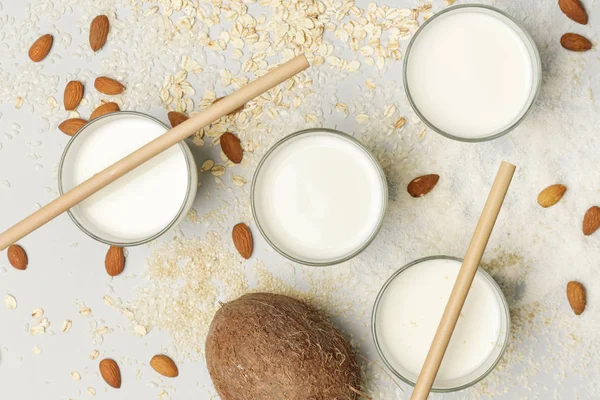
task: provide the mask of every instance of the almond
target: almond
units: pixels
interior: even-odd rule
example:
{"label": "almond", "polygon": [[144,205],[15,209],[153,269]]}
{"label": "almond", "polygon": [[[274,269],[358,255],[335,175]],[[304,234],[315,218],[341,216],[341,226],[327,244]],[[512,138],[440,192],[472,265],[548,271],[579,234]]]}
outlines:
{"label": "almond", "polygon": [[65,88],[64,95],[64,100],[63,98],[65,110],[75,110],[81,101],[83,97],[83,88],[84,90],[83,84],[79,81],[69,81]]}
{"label": "almond", "polygon": [[90,27],[89,38],[89,42],[91,47],[93,51],[98,51],[103,47],[106,42],[110,27],[109,18],[105,15],[99,15],[92,20]]}
{"label": "almond", "polygon": [[570,281],[567,285],[566,290],[567,298],[572,309],[576,315],[582,314],[585,309],[586,305],[586,292],[584,287],[581,283],[574,281]]}
{"label": "almond", "polygon": [[583,6],[579,0],[558,0],[559,6],[562,11],[566,16],[574,21],[584,25],[588,23],[588,16]]}
{"label": "almond", "polygon": [[178,367],[171,358],[165,355],[156,355],[151,359],[150,364],[155,371],[164,376],[173,378],[178,376]]}
{"label": "almond", "polygon": [[[230,114],[233,114],[242,111],[245,107],[245,105],[243,105],[239,107],[231,112]],[[218,97],[220,98],[216,98],[213,103],[214,104],[222,100],[225,97]]]}
{"label": "almond", "polygon": [[182,113],[174,111],[172,111],[168,113],[168,118],[173,128],[185,121],[189,119],[190,118]]}
{"label": "almond", "polygon": [[425,195],[431,191],[436,185],[439,179],[439,175],[435,174],[428,174],[416,178],[411,181],[407,186],[407,190],[410,195],[415,198],[421,197]]}
{"label": "almond", "polygon": [[28,263],[28,258],[26,253],[22,247],[18,245],[11,245],[8,249],[7,254],[9,262],[13,267],[19,270],[26,270]]}
{"label": "almond", "polygon": [[249,259],[253,251],[253,243],[252,234],[248,226],[244,223],[240,223],[235,225],[232,232],[232,237],[234,244],[240,255],[246,259]]}
{"label": "almond", "polygon": [[560,42],[563,48],[571,51],[580,52],[584,52],[589,50],[592,48],[592,44],[590,40],[581,35],[573,33],[566,33],[561,37]]}
{"label": "almond", "polygon": [[114,246],[110,246],[105,258],[105,267],[108,274],[113,277],[118,275],[123,272],[125,263],[125,259],[124,252],[122,247]]}
{"label": "almond", "polygon": [[230,132],[226,132],[221,135],[220,140],[220,144],[222,149],[224,153],[233,163],[238,164],[242,162],[243,156],[243,150],[239,138]]}
{"label": "almond", "polygon": [[556,184],[548,187],[541,191],[538,196],[538,201],[539,205],[545,208],[550,207],[556,204],[563,196],[567,189],[564,185],[560,184]]}
{"label": "almond", "polygon": [[120,111],[120,109],[117,103],[111,102],[106,102],[97,107],[92,113],[90,117],[90,120],[92,120],[103,115],[111,113]]}
{"label": "almond", "polygon": [[123,93],[125,87],[121,83],[116,80],[104,76],[96,78],[94,83],[95,89],[104,94],[111,95],[117,95]]}
{"label": "almond", "polygon": [[105,359],[99,362],[99,367],[100,373],[103,378],[108,385],[114,388],[120,388],[122,383],[120,369],[118,365],[114,360],[110,359]]}
{"label": "almond", "polygon": [[584,235],[588,236],[594,233],[600,226],[600,207],[596,206],[592,206],[594,207],[589,208],[585,214],[583,219],[582,228]]}
{"label": "almond", "polygon": [[58,127],[62,132],[70,136],[72,136],[76,134],[88,121],[80,118],[74,118],[63,121]]}
{"label": "almond", "polygon": [[32,45],[29,50],[29,58],[35,62],[39,62],[43,60],[49,53],[53,43],[53,35],[47,34],[38,38]]}

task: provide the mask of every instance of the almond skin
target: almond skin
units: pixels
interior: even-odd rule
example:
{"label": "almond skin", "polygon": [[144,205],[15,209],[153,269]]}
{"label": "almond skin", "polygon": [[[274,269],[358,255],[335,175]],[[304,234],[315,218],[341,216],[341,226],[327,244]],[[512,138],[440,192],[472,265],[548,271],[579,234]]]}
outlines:
{"label": "almond skin", "polygon": [[239,253],[243,258],[248,259],[251,257],[253,250],[253,241],[252,234],[248,226],[244,223],[240,223],[235,225],[232,232],[232,238],[235,246]]}
{"label": "almond skin", "polygon": [[107,384],[112,387],[117,389],[120,388],[122,383],[120,369],[118,365],[114,360],[110,359],[105,359],[99,362],[99,370],[101,375]]}
{"label": "almond skin", "polygon": [[29,50],[28,54],[30,59],[35,62],[39,62],[43,60],[49,53],[53,43],[53,36],[50,34],[46,34],[37,39],[32,45]]}
{"label": "almond skin", "polygon": [[[245,105],[243,105],[238,108],[232,111],[229,115],[234,114],[241,111],[245,108]],[[214,104],[222,100],[225,97],[218,97],[220,98],[216,98],[213,103]]]}
{"label": "almond skin", "polygon": [[95,89],[104,94],[111,95],[117,95],[123,93],[125,87],[121,83],[116,80],[104,76],[96,78],[94,83]]}
{"label": "almond skin", "polygon": [[594,207],[589,208],[585,214],[583,219],[582,228],[584,235],[588,236],[594,233],[600,226],[600,207],[596,206],[592,206]]}
{"label": "almond skin", "polygon": [[102,104],[95,109],[90,116],[90,120],[92,120],[103,115],[111,113],[120,111],[120,108],[117,103],[112,102],[108,102]]}
{"label": "almond skin", "polygon": [[226,132],[220,136],[220,144],[223,151],[230,161],[236,164],[241,163],[243,158],[243,150],[239,138],[230,132]]}
{"label": "almond skin", "polygon": [[18,245],[12,245],[8,248],[7,255],[10,264],[15,268],[19,270],[25,270],[28,265],[28,258],[26,253],[22,247]]}
{"label": "almond skin", "polygon": [[590,40],[581,35],[573,33],[566,33],[561,37],[560,42],[563,48],[571,51],[578,52],[584,52],[589,50],[592,48],[592,44]]}
{"label": "almond skin", "polygon": [[182,113],[174,111],[172,111],[168,113],[168,118],[173,128],[185,121],[189,119],[190,118]]}
{"label": "almond skin", "polygon": [[106,42],[110,27],[109,18],[105,15],[99,15],[92,20],[90,27],[89,38],[89,42],[92,50],[96,52],[102,48]]}
{"label": "almond skin", "polygon": [[558,2],[561,10],[567,17],[576,22],[585,25],[588,21],[588,16],[583,6],[579,0],[559,0]]}
{"label": "almond skin", "polygon": [[560,184],[556,184],[548,187],[541,191],[538,196],[538,201],[539,205],[545,208],[551,207],[557,203],[563,196],[567,189],[564,185]]}
{"label": "almond skin", "polygon": [[156,355],[151,359],[150,364],[155,371],[164,376],[173,378],[178,376],[178,367],[171,358],[165,355]]}
{"label": "almond skin", "polygon": [[84,85],[79,81],[69,81],[65,88],[63,101],[64,103],[65,110],[75,110],[80,103],[83,97]]}
{"label": "almond skin", "polygon": [[586,291],[584,287],[581,283],[574,281],[570,281],[567,285],[566,290],[567,298],[572,309],[575,314],[578,315],[582,314],[584,312],[586,305]]}
{"label": "almond skin", "polygon": [[407,189],[408,193],[414,198],[418,198],[423,196],[430,192],[436,185],[439,179],[439,175],[435,174],[429,174],[418,177],[414,179],[408,184]]}
{"label": "almond skin", "polygon": [[122,273],[124,269],[125,263],[125,259],[124,252],[122,247],[114,246],[110,246],[105,258],[105,267],[108,274],[109,275],[114,277]]}
{"label": "almond skin", "polygon": [[80,118],[74,118],[63,121],[58,127],[62,132],[70,136],[72,136],[76,134],[88,121]]}

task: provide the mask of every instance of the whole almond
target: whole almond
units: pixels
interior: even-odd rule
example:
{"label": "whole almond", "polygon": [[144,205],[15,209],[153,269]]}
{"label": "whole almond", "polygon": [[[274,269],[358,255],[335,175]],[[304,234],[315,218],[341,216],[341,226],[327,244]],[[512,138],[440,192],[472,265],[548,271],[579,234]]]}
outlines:
{"label": "whole almond", "polygon": [[26,253],[22,247],[18,245],[11,245],[8,249],[7,254],[9,262],[13,267],[19,270],[25,270],[28,265],[28,258]]}
{"label": "whole almond", "polygon": [[574,281],[570,281],[567,285],[566,290],[567,298],[572,309],[576,315],[582,314],[585,309],[586,305],[586,291],[584,287],[581,283]]}
{"label": "whole almond", "polygon": [[30,59],[35,62],[39,62],[43,60],[49,53],[53,43],[53,36],[50,34],[45,34],[37,39],[32,45],[29,50],[28,54]]}
{"label": "whole almond", "polygon": [[592,48],[592,44],[590,40],[581,35],[573,33],[566,33],[561,37],[560,42],[563,48],[571,51],[578,52],[584,52],[589,50]]}
{"label": "whole almond", "polygon": [[83,92],[84,88],[82,83],[79,81],[69,81],[65,88],[64,95],[64,100],[63,98],[65,110],[75,110],[81,101],[83,97]]}
{"label": "whole almond", "polygon": [[121,83],[116,80],[104,76],[96,78],[94,83],[95,89],[104,94],[111,95],[117,95],[123,93],[125,87]]}
{"label": "whole almond", "polygon": [[435,174],[429,174],[418,177],[414,179],[408,184],[407,189],[408,193],[414,198],[418,198],[423,196],[430,192],[436,185],[439,179],[439,175]]}
{"label": "whole almond", "polygon": [[539,193],[538,197],[538,201],[539,205],[545,208],[550,207],[556,204],[563,196],[567,189],[565,185],[559,184],[555,184],[546,188]]}
{"label": "whole almond", "polygon": [[239,138],[230,132],[226,132],[221,135],[220,140],[220,144],[224,154],[228,157],[229,160],[236,164],[242,163],[243,155],[243,150]]}
{"label": "whole almond", "polygon": [[89,38],[89,42],[91,47],[93,51],[97,51],[101,49],[106,42],[110,27],[109,18],[105,15],[99,15],[92,20],[90,27]]}
{"label": "whole almond", "polygon": [[168,113],[168,118],[173,128],[185,121],[189,119],[190,118],[182,113],[174,111],[172,111]]}
{"label": "whole almond", "polygon": [[246,259],[249,259],[252,254],[253,250],[253,241],[252,234],[249,228],[245,223],[239,223],[234,226],[232,233],[232,237],[234,244],[240,255]]}
{"label": "whole almond", "polygon": [[588,16],[583,6],[579,0],[558,0],[559,6],[562,11],[566,16],[574,21],[584,25],[588,23]]}
{"label": "whole almond", "polygon": [[150,364],[155,371],[162,375],[166,377],[178,377],[178,367],[171,358],[165,355],[156,355],[151,359]]}
{"label": "whole almond", "polygon": [[594,207],[589,208],[585,214],[583,219],[582,226],[583,233],[587,236],[593,234],[600,226],[600,207],[596,206],[592,206]]}
{"label": "whole almond", "polygon": [[113,277],[118,275],[123,272],[125,264],[125,259],[124,252],[122,247],[114,246],[110,246],[105,258],[105,267],[108,274]]}
{"label": "whole almond", "polygon": [[102,359],[99,364],[99,370],[101,375],[107,384],[112,387],[117,389],[121,387],[122,381],[121,376],[120,369],[118,365],[114,360],[110,359]]}
{"label": "whole almond", "polygon": [[[239,107],[231,112],[230,115],[241,111],[245,108],[245,105],[243,105]],[[225,97],[218,97],[220,98],[216,98],[213,103],[214,104],[222,100]]]}
{"label": "whole almond", "polygon": [[117,103],[111,102],[107,102],[102,104],[95,109],[90,116],[90,120],[92,120],[103,115],[111,113],[120,111],[120,108]]}
{"label": "whole almond", "polygon": [[70,136],[72,136],[78,132],[88,121],[80,118],[72,118],[62,122],[58,127],[62,132]]}

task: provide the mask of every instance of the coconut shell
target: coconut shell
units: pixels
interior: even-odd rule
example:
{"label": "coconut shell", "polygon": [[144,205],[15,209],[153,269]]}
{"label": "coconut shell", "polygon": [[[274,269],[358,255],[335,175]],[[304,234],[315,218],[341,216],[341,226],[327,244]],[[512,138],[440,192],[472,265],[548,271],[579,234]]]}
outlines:
{"label": "coconut shell", "polygon": [[287,296],[267,293],[246,294],[234,301],[224,304],[215,315],[208,334],[206,344],[206,359],[209,372],[215,387],[222,400],[272,400],[276,399],[295,400],[356,400],[361,386],[360,370],[352,347],[339,330],[322,314],[314,308],[302,302]]}

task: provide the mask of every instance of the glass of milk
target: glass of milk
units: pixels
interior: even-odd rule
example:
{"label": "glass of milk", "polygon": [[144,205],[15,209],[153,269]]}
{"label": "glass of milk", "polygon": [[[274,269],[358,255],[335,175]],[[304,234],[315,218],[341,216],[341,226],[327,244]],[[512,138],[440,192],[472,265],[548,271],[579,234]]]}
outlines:
{"label": "glass of milk", "polygon": [[278,252],[292,261],[311,266],[326,266],[343,262],[357,255],[369,245],[380,229],[387,205],[387,184],[383,170],[373,155],[356,140],[349,135],[330,129],[318,128],[296,132],[279,141],[265,155],[258,166],[253,180],[251,198],[253,215],[259,230],[268,243]]}
{"label": "glass of milk", "polygon": [[425,22],[415,34],[408,46],[404,63],[404,85],[410,104],[423,122],[433,130],[451,139],[470,142],[478,142],[497,138],[513,130],[525,117],[530,110],[538,94],[541,82],[541,61],[533,39],[520,25],[502,11],[484,5],[459,5],[441,11]]}
{"label": "glass of milk", "polygon": [[[158,237],[183,219],[192,206],[196,194],[198,178],[196,164],[189,148],[185,142],[180,142],[109,185],[71,209],[68,214],[77,226],[92,238],[107,244],[121,246],[132,246],[145,243]],[[170,129],[157,119],[141,113],[123,111],[98,117],[87,124],[68,142],[59,166],[59,188],[61,195],[165,132]]]}
{"label": "glass of milk", "polygon": [[[413,386],[423,365],[462,263],[461,259],[445,256],[433,256],[414,261],[395,272],[383,286],[376,299],[372,316],[372,331],[376,347],[383,361],[398,378]],[[473,385],[488,375],[498,363],[508,343],[510,327],[510,317],[508,305],[500,288],[490,275],[479,268],[474,280],[433,386],[433,392],[448,392],[460,390]]]}

